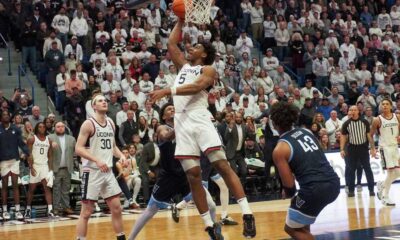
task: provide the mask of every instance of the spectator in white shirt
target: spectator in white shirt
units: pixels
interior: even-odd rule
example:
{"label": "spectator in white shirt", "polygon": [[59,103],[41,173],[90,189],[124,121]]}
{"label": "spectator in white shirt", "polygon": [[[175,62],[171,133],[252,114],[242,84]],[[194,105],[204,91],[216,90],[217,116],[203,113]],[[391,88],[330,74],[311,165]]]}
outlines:
{"label": "spectator in white shirt", "polygon": [[226,48],[225,43],[221,41],[221,39],[220,35],[216,35],[215,38],[214,42],[212,42],[212,44],[214,47],[217,53],[219,53],[223,58],[226,54]]}
{"label": "spectator in white shirt", "polygon": [[65,47],[68,40],[68,33],[70,29],[70,21],[68,17],[65,13],[66,10],[64,6],[61,6],[61,7],[58,14],[54,16],[52,23],[52,27],[56,30],[57,34],[57,39],[58,37],[61,41],[64,48]]}
{"label": "spectator in white shirt", "polygon": [[118,19],[115,23],[115,28],[113,29],[111,33],[112,39],[114,41],[115,41],[115,37],[118,32],[121,36],[123,40],[122,42],[126,42],[126,40],[128,36],[126,31],[123,27],[122,29],[121,21],[119,20]]}
{"label": "spectator in white shirt", "polygon": [[166,52],[165,55],[164,59],[160,62],[160,70],[164,70],[162,71],[166,74],[170,73],[169,72],[169,67],[174,64],[173,63],[171,59],[171,56],[169,52]]}
{"label": "spectator in white shirt", "polygon": [[133,32],[136,31],[138,35],[138,37],[143,38],[145,34],[144,33],[144,29],[140,27],[140,23],[141,24],[139,20],[135,20],[133,25],[130,30],[130,36],[133,36]]}
{"label": "spectator in white shirt", "polygon": [[99,23],[98,26],[98,30],[95,35],[96,42],[100,42],[101,40],[100,41],[101,36],[105,36],[105,38],[108,42],[110,39],[110,34],[108,32],[104,30],[104,23]]}
{"label": "spectator in white shirt", "polygon": [[159,116],[158,112],[154,110],[152,106],[153,106],[153,102],[149,99],[148,98],[145,102],[145,106],[143,110],[143,111],[140,112],[139,117],[143,117],[147,120],[148,124],[150,124],[152,119],[154,118],[158,120],[159,122]]}
{"label": "spectator in white shirt", "polygon": [[166,88],[171,86],[171,84],[166,77],[164,71],[162,70],[160,70],[158,75],[156,79],[155,80],[155,84],[153,84],[159,86],[160,89]]}
{"label": "spectator in white shirt", "polygon": [[279,28],[276,30],[274,35],[275,37],[277,48],[278,53],[277,56],[280,61],[283,61],[285,56],[287,56],[288,49],[288,45],[290,40],[290,36],[288,31],[287,28],[286,22],[283,21],[279,23]]}
{"label": "spectator in white shirt", "polygon": [[132,51],[132,46],[131,42],[127,42],[126,47],[125,53],[124,51],[122,54],[122,61],[124,65],[124,68],[127,69],[129,68],[129,65],[134,57],[136,57],[136,53]]}
{"label": "spectator in white shirt", "polygon": [[101,61],[101,65],[105,67],[107,63],[107,59],[106,55],[102,50],[100,45],[96,45],[95,50],[95,51],[91,56],[89,60],[90,63],[94,64],[96,60],[100,60]]}
{"label": "spectator in white shirt", "polygon": [[386,8],[384,7],[381,9],[381,13],[377,16],[377,20],[378,26],[381,30],[385,30],[387,25],[392,26],[392,21],[390,15],[386,12]]}
{"label": "spectator in white shirt", "polygon": [[105,97],[109,100],[110,99],[110,95],[111,93],[115,93],[117,90],[121,90],[120,85],[117,81],[113,80],[113,73],[111,72],[106,72],[106,81],[104,81],[101,85],[101,91]]}
{"label": "spectator in white shirt", "polygon": [[67,44],[65,48],[64,55],[66,57],[67,57],[71,54],[73,54],[76,56],[76,60],[78,60],[78,62],[81,62],[83,58],[83,53],[82,46],[78,43],[78,39],[77,36],[73,35],[71,39],[71,43]]}
{"label": "spectator in white shirt", "polygon": [[113,80],[118,81],[116,82],[121,83],[122,77],[122,76],[124,73],[124,71],[121,65],[117,64],[117,57],[115,56],[111,56],[109,59],[109,64],[106,65],[105,70],[107,72],[111,72],[113,75]]}
{"label": "spectator in white shirt", "polygon": [[133,91],[128,93],[127,99],[129,103],[135,101],[138,105],[140,110],[144,108],[144,104],[146,99],[146,95],[142,92],[140,91],[140,87],[138,83],[135,83],[133,86]]}
{"label": "spectator in white shirt", "polygon": [[154,33],[157,35],[159,34],[159,30],[161,26],[161,16],[158,16],[156,10],[152,8],[150,16],[147,18],[147,22],[151,27]]}
{"label": "spectator in white shirt", "polygon": [[393,27],[393,28],[394,33],[395,31],[396,33],[399,28],[400,24],[400,11],[398,11],[398,9],[396,5],[395,5],[393,6],[392,6],[390,14],[391,19]]}
{"label": "spectator in white shirt", "polygon": [[263,23],[264,33],[264,49],[267,48],[273,47],[275,44],[274,34],[276,29],[277,28],[275,23],[272,19],[272,16],[268,14],[269,15],[265,15],[265,19]]}
{"label": "spectator in white shirt", "polygon": [[168,82],[172,85],[174,83],[177,76],[177,70],[175,66],[176,65],[170,65],[169,68],[169,72],[170,73],[166,74],[166,78]]}
{"label": "spectator in white shirt", "polygon": [[340,57],[338,64],[340,68],[340,70],[342,73],[346,72],[349,68],[349,63],[352,62],[349,57],[349,54],[347,50],[345,50],[343,51],[343,55],[344,56]]}
{"label": "spectator in white shirt", "polygon": [[191,44],[193,45],[197,43],[198,35],[198,30],[196,26],[191,22],[189,22],[182,30],[182,34],[185,35],[186,33],[189,34],[191,40]]}
{"label": "spectator in white shirt", "polygon": [[262,69],[260,72],[256,82],[257,84],[257,88],[262,87],[264,90],[266,94],[268,94],[272,92],[274,87],[274,83],[270,76],[269,77],[266,71],[267,70]]}
{"label": "spectator in white shirt", "polygon": [[207,25],[203,24],[200,24],[199,29],[197,34],[197,38],[201,37],[202,36],[204,40],[204,41],[209,42],[210,42],[212,36],[210,31],[208,30]]}
{"label": "spectator in white shirt", "polygon": [[222,60],[221,59],[221,55],[220,53],[216,53],[214,63],[212,65],[221,77],[222,76],[223,76],[226,65],[224,61]]}
{"label": "spectator in white shirt", "polygon": [[253,108],[254,104],[250,104],[249,100],[250,99],[246,96],[242,98],[242,107],[244,110],[244,117],[251,116],[251,118],[254,114],[254,110]]}
{"label": "spectator in white shirt", "polygon": [[353,44],[351,43],[350,42],[350,38],[349,36],[345,36],[344,39],[344,43],[340,46],[339,51],[341,52],[342,56],[344,55],[344,51],[347,51],[349,55],[348,56],[350,61],[354,61],[357,55],[356,54],[356,50]]}
{"label": "spectator in white shirt", "polygon": [[240,99],[240,106],[243,106],[243,98],[247,97],[249,101],[249,105],[253,106],[255,103],[255,98],[253,94],[251,93],[251,89],[249,85],[245,85],[243,88],[243,94],[241,95],[239,101]]}
{"label": "spectator in white shirt", "polygon": [[241,28],[242,31],[246,31],[250,24],[251,10],[252,6],[249,0],[242,0],[240,6],[242,10],[243,16],[243,22]]}
{"label": "spectator in white shirt", "polygon": [[121,87],[123,92],[123,96],[127,98],[132,91],[133,87],[137,82],[135,79],[131,78],[131,74],[129,70],[126,70],[125,73],[125,77],[121,82]]}
{"label": "spectator in white shirt", "polygon": [[253,39],[258,40],[256,41],[261,42],[262,36],[263,26],[264,12],[262,7],[260,1],[256,0],[253,7],[251,9],[251,26],[253,35]]}
{"label": "spectator in white shirt", "polygon": [[140,88],[140,89],[143,93],[147,94],[152,91],[154,90],[154,85],[150,80],[150,75],[148,73],[144,73],[142,76],[142,80],[139,82]]}
{"label": "spectator in white shirt", "polygon": [[327,59],[323,57],[323,53],[320,49],[317,53],[317,57],[313,62],[312,68],[314,73],[316,77],[315,81],[317,89],[321,92],[326,87],[328,87],[329,78],[328,67],[329,69],[329,64]]}
{"label": "spectator in white shirt", "polygon": [[266,56],[264,57],[262,62],[263,66],[263,67],[268,73],[269,75],[273,74],[271,75],[275,74],[276,70],[279,65],[279,59],[274,56],[273,55],[273,50],[270,48],[268,48],[266,52]]}
{"label": "spectator in white shirt", "polygon": [[121,111],[117,112],[116,117],[116,125],[119,127],[121,127],[121,124],[127,120],[127,113],[129,109],[129,103],[126,101],[122,103],[122,107]]}
{"label": "spectator in white shirt", "polygon": [[369,88],[364,86],[362,94],[358,97],[357,102],[362,102],[365,108],[366,107],[371,107],[374,111],[377,106],[377,104],[373,95],[371,93],[370,95]]}
{"label": "spectator in white shirt", "polygon": [[339,66],[335,66],[335,70],[330,74],[330,79],[331,85],[337,87],[339,91],[339,92],[344,93],[345,91],[345,86],[346,82],[345,75],[340,71],[340,67]]}
{"label": "spectator in white shirt", "polygon": [[301,96],[302,97],[305,99],[305,98],[309,98],[312,99],[313,97],[313,91],[318,91],[320,97],[322,98],[322,93],[316,88],[312,86],[312,80],[308,79],[307,79],[304,87],[300,90]]}
{"label": "spectator in white shirt", "polygon": [[242,32],[238,39],[237,39],[235,47],[238,55],[240,56],[245,52],[247,52],[250,56],[251,50],[253,48],[253,44],[252,40],[248,37],[246,32]]}
{"label": "spectator in white shirt", "polygon": [[82,17],[83,15],[84,14],[80,11],[77,11],[77,13],[76,17],[74,17],[71,23],[70,30],[73,35],[77,36],[80,44],[83,44],[83,40],[87,35],[89,27],[88,26],[86,19]]}
{"label": "spectator in white shirt", "polygon": [[330,30],[329,31],[329,37],[325,39],[325,46],[329,49],[332,43],[333,44],[335,45],[338,50],[339,48],[339,44],[336,36],[334,31],[332,29]]}
{"label": "spectator in white shirt", "polygon": [[63,46],[61,41],[56,36],[56,32],[55,30],[51,30],[49,37],[45,39],[43,47],[43,56],[45,56],[48,50],[49,52],[50,48],[51,50],[52,42],[56,41],[57,43],[57,49],[59,49],[62,53],[63,51]]}
{"label": "spectator in white shirt", "polygon": [[336,143],[336,133],[341,131],[341,128],[343,123],[337,116],[337,112],[334,110],[332,110],[330,114],[330,118],[327,120],[325,124],[329,140],[330,145],[332,145]]}

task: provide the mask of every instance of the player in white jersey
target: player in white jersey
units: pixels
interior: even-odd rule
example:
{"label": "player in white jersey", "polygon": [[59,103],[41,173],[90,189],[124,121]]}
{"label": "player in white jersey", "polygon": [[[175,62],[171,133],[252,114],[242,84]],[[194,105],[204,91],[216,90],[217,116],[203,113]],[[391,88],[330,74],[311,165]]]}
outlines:
{"label": "player in white jersey", "polygon": [[35,127],[34,132],[34,136],[27,140],[27,144],[30,151],[30,155],[28,159],[29,166],[30,170],[29,187],[27,198],[27,204],[25,214],[25,219],[31,218],[31,205],[33,197],[34,192],[38,184],[41,183],[44,189],[45,194],[45,198],[48,205],[48,210],[47,215],[50,217],[54,217],[52,206],[52,194],[50,188],[52,185],[54,175],[52,169],[52,150],[51,146],[52,142],[46,135],[46,127],[44,123],[40,122]]}
{"label": "player in white jersey", "polygon": [[207,228],[215,228],[209,212],[206,200],[206,194],[202,184],[202,178],[199,157],[202,150],[214,167],[224,179],[228,187],[238,201],[242,210],[244,223],[243,234],[246,237],[255,237],[256,231],[254,217],[248,203],[242,186],[239,179],[227,162],[218,133],[211,120],[212,115],[208,110],[208,90],[213,88],[216,71],[211,65],[214,60],[216,51],[211,44],[207,42],[199,43],[189,49],[188,54],[188,59],[186,60],[178,45],[182,32],[183,20],[178,20],[170,35],[168,43],[168,50],[172,58],[173,63],[181,70],[177,76],[173,87],[151,92],[149,96],[155,101],[169,95],[173,96],[175,111],[175,125],[176,143],[175,158],[179,159],[190,183],[193,198]]}
{"label": "player in white jersey", "polygon": [[[92,106],[95,112],[94,116],[83,123],[81,127],[76,146],[76,153],[83,158],[82,195],[82,206],[79,219],[77,225],[77,240],[86,240],[88,221],[93,211],[94,204],[97,200],[99,195],[105,200],[111,212],[112,224],[118,240],[126,240],[125,235],[123,231],[122,210],[119,198],[121,190],[111,170],[113,163],[113,156],[120,159],[121,163],[125,165],[126,158],[118,148],[115,143],[115,126],[111,119],[107,117],[106,113],[108,110],[108,103],[103,95],[98,95],[92,99]],[[86,144],[89,140],[89,149],[86,148]]]}
{"label": "player in white jersey", "polygon": [[[400,116],[392,112],[392,102],[388,99],[382,100],[380,105],[382,113],[377,117],[373,119],[372,127],[370,132],[372,137],[373,137],[376,131],[379,135],[379,146],[381,158],[382,166],[387,172],[386,179],[382,182],[378,182],[377,185],[378,192],[377,197],[381,200],[383,205],[389,206],[393,206],[396,204],[389,197],[389,193],[391,185],[396,179],[400,177],[400,158],[398,148],[398,143],[400,139],[399,133],[400,123]],[[376,152],[371,154],[375,156]]]}

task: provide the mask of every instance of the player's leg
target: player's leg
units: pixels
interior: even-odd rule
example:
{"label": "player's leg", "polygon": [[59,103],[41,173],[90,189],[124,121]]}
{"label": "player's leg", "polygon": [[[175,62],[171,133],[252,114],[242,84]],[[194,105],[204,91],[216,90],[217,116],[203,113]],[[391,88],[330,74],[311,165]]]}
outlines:
{"label": "player's leg", "polygon": [[125,240],[125,234],[123,230],[122,209],[120,201],[120,194],[116,194],[118,195],[112,196],[110,197],[105,199],[108,206],[110,210],[111,214],[112,223],[115,234],[116,232],[117,240]]}
{"label": "player's leg", "polygon": [[[10,172],[4,174],[4,176],[2,171],[2,185],[3,187],[1,188],[2,202],[2,208],[3,212],[2,216],[4,220],[8,220],[12,218],[8,212],[7,205],[8,193],[8,181],[10,173]],[[6,185],[7,187],[5,187]]]}
{"label": "player's leg", "polygon": [[41,182],[42,185],[45,193],[45,196],[46,202],[48,206],[48,211],[47,213],[49,217],[53,217],[54,215],[52,201],[52,194],[51,189],[47,186],[47,182],[46,179],[42,179]]}
{"label": "player's leg", "polygon": [[29,186],[27,196],[27,202],[26,206],[25,215],[24,217],[27,219],[31,218],[31,205],[33,197],[33,195],[38,183],[30,183]]}
{"label": "player's leg", "polygon": [[16,211],[15,216],[17,220],[19,220],[23,219],[23,216],[21,212],[20,211],[20,195],[18,181],[19,177],[19,173],[18,171],[18,175],[14,173],[11,173],[12,184],[14,197],[15,211]]}
{"label": "player's leg", "polygon": [[94,205],[94,201],[88,200],[83,200],[82,203],[80,214],[76,227],[77,236],[77,240],[86,240],[87,232],[88,222],[93,211]]}
{"label": "player's leg", "polygon": [[152,219],[154,215],[158,212],[159,209],[157,201],[151,196],[150,200],[145,210],[135,222],[135,225],[134,225],[128,238],[130,240],[134,240],[140,232],[150,219]]}
{"label": "player's leg", "polygon": [[215,168],[224,180],[229,189],[235,197],[242,211],[243,217],[244,226],[243,231],[243,235],[246,237],[253,237],[256,235],[256,231],[255,220],[244,192],[243,187],[237,175],[233,171],[225,157],[225,152],[221,150],[216,150],[208,153],[207,155],[214,168]]}
{"label": "player's leg", "polygon": [[210,178],[216,183],[220,190],[221,213],[221,223],[224,225],[237,225],[238,223],[231,218],[228,214],[229,196],[229,190],[226,184],[222,178],[219,174],[214,175]]}
{"label": "player's leg", "polygon": [[290,227],[286,224],[284,228],[285,232],[293,238],[293,239],[298,240],[313,240],[314,238],[310,232],[309,225],[304,227],[298,228],[292,228]]}
{"label": "player's leg", "polygon": [[387,149],[381,149],[381,158],[384,163],[385,166],[384,166],[387,170],[386,179],[381,183],[376,183],[381,185],[380,189],[378,186],[378,199],[379,197],[382,201],[382,205],[383,204],[387,206],[393,206],[395,205],[394,201],[391,200],[389,196],[391,186],[394,181],[399,177],[398,174],[398,153],[397,146],[393,148],[395,149],[385,148]]}

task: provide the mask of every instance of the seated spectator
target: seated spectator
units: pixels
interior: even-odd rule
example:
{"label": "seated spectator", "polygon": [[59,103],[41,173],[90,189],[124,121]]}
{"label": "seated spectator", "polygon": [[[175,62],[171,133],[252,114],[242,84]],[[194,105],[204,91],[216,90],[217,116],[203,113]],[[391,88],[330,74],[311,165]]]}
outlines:
{"label": "seated spectator", "polygon": [[73,92],[73,89],[77,89],[80,93],[83,89],[83,82],[79,79],[78,78],[75,70],[72,70],[70,73],[70,78],[65,81],[65,90],[66,96],[67,98],[72,96]]}
{"label": "seated spectator", "polygon": [[140,82],[139,80],[140,91],[144,93],[144,94],[148,94],[150,92],[154,90],[154,85],[152,81],[150,81],[150,77],[149,73],[145,72],[144,72],[142,76],[142,80]]}
{"label": "seated spectator", "polygon": [[106,98],[106,99],[110,100],[110,95],[118,90],[121,90],[120,84],[116,80],[112,79],[114,78],[113,72],[106,72],[106,79],[101,85],[101,91]]}
{"label": "seated spectator", "polygon": [[121,57],[123,65],[124,65],[124,70],[126,70],[128,69],[131,62],[134,57],[136,57],[136,53],[132,51],[132,44],[133,43],[129,42],[126,44],[126,48],[124,52],[123,52]]}
{"label": "seated spectator", "polygon": [[143,65],[147,64],[149,61],[151,54],[152,56],[151,52],[149,52],[146,44],[144,43],[143,42],[140,46],[140,51],[136,54],[138,55],[136,55],[138,59],[141,63]]}
{"label": "seated spectator", "polygon": [[324,152],[328,152],[331,148],[331,145],[327,134],[323,134],[319,139],[319,142],[321,147]]}
{"label": "seated spectator", "polygon": [[142,74],[142,67],[140,62],[138,58],[134,56],[129,66],[129,70],[131,74],[131,77],[138,81],[139,81]]}
{"label": "seated spectator", "polygon": [[160,89],[166,88],[172,86],[174,82],[168,82],[168,80],[164,73],[164,71],[160,70],[158,75],[156,79],[155,80],[155,85],[160,87]]}
{"label": "seated spectator", "polygon": [[95,48],[95,52],[91,54],[89,61],[91,63],[97,68],[96,61],[96,60],[100,60],[101,64],[101,67],[105,67],[107,62],[107,58],[105,53],[103,52],[100,44],[96,44]]}
{"label": "seated spectator", "polygon": [[154,82],[159,72],[160,68],[159,63],[158,64],[156,60],[157,60],[155,55],[153,54],[151,55],[150,55],[148,63],[146,63],[143,67],[142,72],[143,74],[148,73],[149,75],[151,83],[152,82]]}
{"label": "seated spectator", "polygon": [[273,54],[272,48],[268,48],[266,52],[266,56],[264,57],[262,61],[263,65],[263,68],[267,71],[269,75],[274,74],[274,73],[279,65],[279,61]]}
{"label": "seated spectator", "polygon": [[149,99],[147,99],[145,103],[145,107],[144,107],[143,111],[141,111],[139,116],[145,118],[148,124],[150,124],[152,119],[154,118],[158,120],[159,122],[159,114],[153,107],[153,102]]}
{"label": "seated spectator", "polygon": [[257,88],[256,81],[252,78],[251,73],[248,69],[244,74],[244,76],[242,80],[240,81],[239,86],[239,92],[244,92],[244,90],[245,88],[250,90],[250,92],[253,96],[256,92]]}
{"label": "seated spectator", "polygon": [[112,73],[113,77],[113,80],[119,83],[120,85],[124,71],[120,64],[117,63],[117,56],[111,56],[107,59],[109,59],[109,63],[106,65],[105,69],[106,73]]}
{"label": "seated spectator", "polygon": [[310,79],[306,79],[305,87],[304,87],[300,90],[301,96],[301,97],[306,98],[313,98],[314,91],[318,91],[317,92],[322,98],[322,93],[316,88],[312,86],[312,80]]}
{"label": "seated spectator", "polygon": [[324,119],[328,119],[330,116],[331,111],[333,110],[333,106],[330,103],[328,98],[327,97],[323,97],[321,103],[321,105],[317,108],[317,112],[322,114],[324,118]]}

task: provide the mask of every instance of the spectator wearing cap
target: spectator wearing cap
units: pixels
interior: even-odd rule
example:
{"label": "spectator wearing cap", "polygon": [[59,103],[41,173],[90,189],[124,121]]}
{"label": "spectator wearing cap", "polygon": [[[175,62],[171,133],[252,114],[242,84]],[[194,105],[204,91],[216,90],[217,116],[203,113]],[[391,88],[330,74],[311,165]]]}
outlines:
{"label": "spectator wearing cap", "polygon": [[44,58],[46,66],[48,69],[48,73],[46,81],[46,88],[48,96],[50,96],[54,101],[54,93],[56,85],[56,76],[61,65],[63,65],[65,62],[64,56],[62,52],[58,49],[57,41],[53,41],[51,45],[51,48],[47,51],[45,56]]}
{"label": "spectator wearing cap", "polygon": [[39,31],[41,22],[44,22],[44,20],[40,15],[40,10],[39,6],[34,6],[33,10],[32,23],[33,28],[37,30],[35,31]]}
{"label": "spectator wearing cap", "polygon": [[26,17],[24,25],[21,32],[20,39],[21,37],[22,55],[22,63],[25,70],[26,70],[26,66],[29,60],[29,66],[31,70],[35,75],[36,73],[37,68],[36,53],[36,39],[37,31],[32,24],[32,20],[30,17]]}
{"label": "spectator wearing cap", "polygon": [[242,56],[243,53],[245,52],[249,53],[248,54],[250,58],[251,49],[255,46],[253,46],[253,41],[248,37],[246,32],[242,31],[239,37],[236,42],[235,48],[237,52],[237,55]]}
{"label": "spectator wearing cap", "polygon": [[266,51],[266,55],[263,59],[262,62],[263,68],[267,71],[269,75],[274,74],[276,70],[279,65],[279,60],[274,55],[273,57],[273,52],[272,48],[268,48]]}
{"label": "spectator wearing cap", "polygon": [[67,15],[66,17],[65,11],[66,11],[64,6],[62,6],[59,10],[58,14],[54,16],[52,23],[52,27],[56,30],[57,34],[57,36],[61,41],[64,49],[65,45],[66,46],[68,39],[68,33],[70,29],[70,21],[68,17]]}
{"label": "spectator wearing cap", "polygon": [[284,57],[286,57],[288,52],[288,46],[290,39],[290,37],[289,32],[288,32],[286,23],[282,21],[282,22],[279,23],[279,27],[278,28],[275,32],[275,34],[274,34],[277,46],[277,56],[280,61],[284,61]]}
{"label": "spectator wearing cap", "polygon": [[329,99],[327,97],[323,97],[321,103],[321,105],[317,107],[317,112],[321,113],[324,117],[324,119],[329,119],[330,115],[330,113],[333,109],[333,107],[330,103]]}
{"label": "spectator wearing cap", "polygon": [[313,62],[313,67],[312,65],[313,72],[316,77],[315,79],[316,87],[319,91],[323,91],[324,87],[328,87],[329,78],[328,67],[329,69],[329,64],[327,59],[323,57],[323,53],[320,49],[317,53],[317,57]]}
{"label": "spectator wearing cap", "polygon": [[310,79],[306,79],[305,87],[304,87],[300,90],[301,96],[301,97],[306,98],[312,98],[313,96],[313,92],[315,91],[320,94],[321,98],[322,97],[322,93],[320,93],[318,89],[312,86],[312,80]]}
{"label": "spectator wearing cap", "polygon": [[339,44],[336,36],[334,30],[330,29],[328,32],[329,34],[329,38],[328,36],[325,40],[325,45],[327,49],[328,47],[328,50],[333,43],[335,45],[338,50],[339,48]]}
{"label": "spectator wearing cap", "polygon": [[78,37],[74,35],[74,36],[71,37],[71,39],[70,43],[66,45],[64,52],[64,56],[67,58],[70,54],[74,54],[78,62],[82,62],[83,58],[83,51],[82,47],[78,42]]}
{"label": "spectator wearing cap", "polygon": [[98,60],[100,60],[101,64],[101,66],[105,67],[107,63],[107,58],[106,54],[102,51],[102,46],[100,44],[96,44],[95,48],[95,52],[91,54],[89,61],[91,63],[95,65],[95,61]]}

